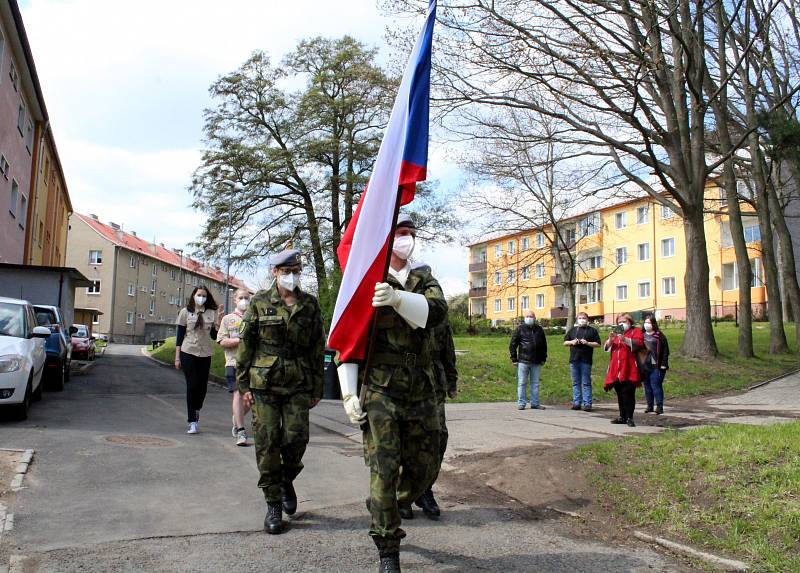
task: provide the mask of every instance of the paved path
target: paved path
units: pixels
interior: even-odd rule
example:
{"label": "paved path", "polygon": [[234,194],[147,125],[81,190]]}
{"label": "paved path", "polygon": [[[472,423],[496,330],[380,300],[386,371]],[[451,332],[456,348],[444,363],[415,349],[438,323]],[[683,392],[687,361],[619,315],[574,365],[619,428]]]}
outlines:
{"label": "paved path", "polygon": [[[301,508],[283,536],[268,536],[260,530],[265,506],[256,485],[257,476],[252,448],[236,448],[230,435],[228,393],[212,385],[201,416],[200,435],[186,436],[182,375],[146,360],[136,347],[113,346],[85,376],[75,376],[62,394],[47,394],[25,423],[0,421],[0,447],[37,450],[22,491],[11,498],[10,510],[15,514],[14,529],[0,537],[0,572],[7,562],[13,572],[88,571],[375,571],[375,550],[365,534],[369,519],[363,506],[369,476],[362,460],[358,434],[345,422],[340,402],[325,402],[312,412],[312,440],[297,485]],[[573,537],[564,522],[513,504],[503,495],[476,497],[445,489],[441,500],[446,514],[440,523],[417,519],[405,525],[409,534],[402,556],[405,571],[531,571],[575,573],[601,571],[680,571],[679,565],[637,543],[616,547]],[[576,417],[557,409],[518,412],[504,405],[450,407],[452,455],[551,439],[599,437],[622,430],[609,425],[601,413]]]}

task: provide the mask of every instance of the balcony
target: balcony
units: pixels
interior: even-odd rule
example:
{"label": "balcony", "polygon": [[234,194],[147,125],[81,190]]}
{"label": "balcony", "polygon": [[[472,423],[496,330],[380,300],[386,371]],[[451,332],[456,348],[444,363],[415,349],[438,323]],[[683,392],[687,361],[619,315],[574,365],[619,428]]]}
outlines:
{"label": "balcony", "polygon": [[550,318],[566,318],[568,315],[568,309],[565,305],[551,308],[550,313]]}
{"label": "balcony", "polygon": [[550,285],[559,285],[562,283],[562,279],[560,275],[553,275],[551,276],[550,277]]}
{"label": "balcony", "polygon": [[486,260],[481,262],[471,262],[469,265],[469,272],[485,272],[487,269],[487,264]]}
{"label": "balcony", "polygon": [[484,285],[484,287],[475,287],[469,289],[469,298],[475,298],[486,297],[487,293],[487,289]]}

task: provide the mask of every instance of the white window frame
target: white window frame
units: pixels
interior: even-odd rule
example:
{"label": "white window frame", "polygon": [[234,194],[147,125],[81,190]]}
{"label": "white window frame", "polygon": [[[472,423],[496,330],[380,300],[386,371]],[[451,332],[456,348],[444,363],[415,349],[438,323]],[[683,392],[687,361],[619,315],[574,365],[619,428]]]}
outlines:
{"label": "white window frame", "polygon": [[[743,226],[743,233],[744,239],[747,244],[760,241],[761,240],[760,227],[757,223],[754,225],[749,225]],[[758,234],[758,238],[753,237],[753,228]],[[748,240],[748,229],[752,230],[750,232],[751,237]]]}
{"label": "white window frame", "polygon": [[516,278],[516,273],[514,269],[508,269],[507,272],[507,282],[508,284],[512,284],[515,282]]}
{"label": "white window frame", "polygon": [[649,224],[649,205],[645,205],[636,207],[636,225],[644,225]]}
{"label": "white window frame", "polygon": [[154,278],[151,283],[151,287],[150,291],[151,295],[154,295],[157,289],[157,279]]}
{"label": "white window frame", "polygon": [[521,306],[521,310],[529,310],[530,306],[528,305],[530,304],[529,297],[528,295],[522,295],[521,298],[520,302]]}
{"label": "white window frame", "polygon": [[129,258],[129,268],[135,268],[136,266],[136,259],[135,255],[130,255]]}
{"label": "white window frame", "polygon": [[149,314],[150,316],[154,316],[155,312],[155,299],[151,299],[149,305],[149,310],[148,308]]}
{"label": "white window frame", "polygon": [[494,274],[494,283],[497,287],[498,286],[502,284],[502,275],[501,271],[496,271]]}
{"label": "white window frame", "polygon": [[516,241],[512,240],[513,241],[508,241],[508,255],[512,255],[516,253]]}
{"label": "white window frame", "polygon": [[[650,260],[650,251],[649,247],[650,243],[647,242],[637,244],[637,257],[638,261],[642,262]],[[645,257],[642,256],[642,247],[645,247]]]}
{"label": "white window frame", "polygon": [[92,286],[86,288],[86,295],[97,295],[101,294],[102,289],[101,280],[100,279],[96,280],[92,280]]}
{"label": "white window frame", "polygon": [[516,310],[516,299],[513,297],[508,297],[506,303],[507,301],[507,311],[512,312]]}
{"label": "white window frame", "polygon": [[615,230],[619,230],[623,229],[627,227],[627,215],[626,211],[623,211],[615,213]]}
{"label": "white window frame", "polygon": [[[662,277],[662,296],[676,296],[677,292],[677,282],[675,276],[669,277]],[[670,283],[667,281],[671,281],[672,287],[672,292],[668,292],[667,285]]]}
{"label": "white window frame", "polygon": [[530,278],[530,265],[526,265],[522,267],[521,278],[521,280],[529,280]]}
{"label": "white window frame", "polygon": [[593,304],[602,301],[602,288],[601,284],[598,280],[597,282],[587,283],[582,285],[585,291],[586,300],[586,304]]}
{"label": "white window frame", "polygon": [[[626,283],[621,284],[617,284],[615,288],[615,300],[620,301],[628,301],[628,287]],[[620,289],[624,289],[624,296],[622,299],[620,296]]]}
{"label": "white window frame", "polygon": [[129,281],[128,286],[127,294],[132,297],[135,296],[135,284]]}
{"label": "white window frame", "polygon": [[[621,247],[617,247],[615,251],[615,259],[617,266],[621,266],[627,263],[627,249],[626,245]],[[622,254],[622,260],[620,263],[620,254]]]}
{"label": "white window frame", "polygon": [[[652,294],[651,284],[649,280],[647,281],[641,281],[637,282],[637,292],[638,298],[643,299],[651,298]],[[646,294],[642,294],[642,287],[646,286],[647,290]]]}
{"label": "white window frame", "polygon": [[536,239],[536,244],[537,248],[543,248],[545,244],[545,238],[544,233],[538,233]]}
{"label": "white window frame", "polygon": [[[661,240],[661,257],[666,258],[675,257],[675,237],[666,237]],[[665,254],[665,245],[671,245],[671,253]]]}
{"label": "white window frame", "polygon": [[126,324],[132,325],[134,321],[135,315],[135,313],[131,311],[127,311],[126,318]]}
{"label": "white window frame", "polygon": [[545,308],[545,295],[542,293],[537,293],[535,297],[535,301],[536,307],[537,309],[541,309]]}
{"label": "white window frame", "polygon": [[675,216],[675,212],[669,207],[665,205],[661,204],[661,217],[663,220],[667,220],[672,218]]}
{"label": "white window frame", "polygon": [[102,250],[93,249],[89,251],[89,264],[97,266],[102,265]]}
{"label": "white window frame", "polygon": [[530,247],[530,242],[529,237],[523,237],[521,240],[521,251],[527,251]]}
{"label": "white window frame", "polygon": [[99,324],[99,313],[92,313],[92,317],[91,321],[93,325],[95,325]]}
{"label": "white window frame", "polygon": [[158,269],[157,264],[153,263],[152,268],[151,274],[154,278],[155,277],[158,275]]}
{"label": "white window frame", "polygon": [[535,271],[537,272],[535,274],[536,278],[544,278],[545,274],[545,267],[544,263],[537,263]]}
{"label": "white window frame", "polygon": [[497,312],[501,312],[502,308],[502,303],[501,299],[497,298],[494,301],[494,311]]}
{"label": "white window frame", "polygon": [[495,258],[500,258],[502,255],[502,246],[501,244],[497,244],[494,249],[495,253]]}
{"label": "white window frame", "polygon": [[11,191],[9,211],[13,218],[17,219],[17,211],[18,209],[17,204],[19,200],[19,185],[16,179],[12,179]]}

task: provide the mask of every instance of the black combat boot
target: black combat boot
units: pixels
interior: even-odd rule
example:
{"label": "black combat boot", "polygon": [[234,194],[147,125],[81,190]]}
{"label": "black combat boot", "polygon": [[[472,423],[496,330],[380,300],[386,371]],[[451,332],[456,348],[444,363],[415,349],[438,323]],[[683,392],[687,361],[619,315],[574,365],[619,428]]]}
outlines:
{"label": "black combat boot", "polygon": [[294,515],[297,509],[297,498],[296,493],[291,482],[286,482],[283,487],[283,492],[282,503],[283,511],[288,515]]}
{"label": "black combat boot", "polygon": [[267,502],[267,512],[264,523],[264,528],[267,533],[272,534],[279,534],[283,532],[282,513],[282,506],[281,502]]}
{"label": "black combat boot", "polygon": [[398,509],[401,519],[409,520],[414,518],[413,510],[411,504],[402,503],[398,502]]}
{"label": "black combat boot", "polygon": [[438,520],[440,516],[440,509],[433,495],[431,488],[429,488],[415,501],[415,505],[422,509],[426,517],[434,520]]}
{"label": "black combat boot", "polygon": [[663,413],[663,404],[658,404],[655,412],[658,415],[662,415]]}
{"label": "black combat boot", "polygon": [[395,552],[396,553],[383,554],[380,558],[380,563],[378,573],[401,573],[399,557],[399,553]]}

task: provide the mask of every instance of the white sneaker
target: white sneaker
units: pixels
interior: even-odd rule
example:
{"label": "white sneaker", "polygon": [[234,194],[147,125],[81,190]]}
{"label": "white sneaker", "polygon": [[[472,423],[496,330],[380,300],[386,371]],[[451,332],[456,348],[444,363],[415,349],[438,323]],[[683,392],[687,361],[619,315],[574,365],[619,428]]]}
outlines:
{"label": "white sneaker", "polygon": [[247,446],[247,435],[246,431],[243,429],[238,431],[237,436],[236,445],[239,446]]}
{"label": "white sneaker", "polygon": [[231,431],[232,437],[236,438],[237,436],[237,427],[236,423],[235,418],[236,417],[232,416],[232,429]]}
{"label": "white sneaker", "polygon": [[187,434],[197,434],[198,432],[198,426],[197,422],[191,422],[189,425],[189,429],[187,430]]}

